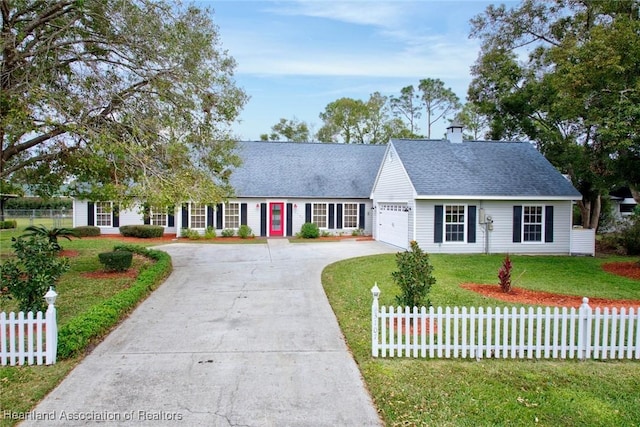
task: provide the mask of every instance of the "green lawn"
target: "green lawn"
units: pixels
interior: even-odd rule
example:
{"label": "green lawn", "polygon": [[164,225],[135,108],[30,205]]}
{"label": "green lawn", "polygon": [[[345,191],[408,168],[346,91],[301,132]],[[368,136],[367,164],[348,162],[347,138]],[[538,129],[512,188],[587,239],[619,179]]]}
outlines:
{"label": "green lawn", "polygon": [[[400,292],[389,275],[396,268],[395,258],[392,254],[350,259],[328,266],[323,273],[323,285],[348,343],[381,415],[387,425],[483,426],[489,425],[538,426],[607,426],[640,425],[640,366],[637,361],[608,362],[592,361],[481,360],[377,359],[371,357],[370,326],[371,288],[376,281],[381,291],[380,303],[384,305],[395,305],[395,295]],[[640,299],[640,281],[622,278],[602,271],[600,264],[614,260],[628,260],[633,258],[605,258],[529,256],[513,256],[515,286],[581,296],[632,299]],[[498,255],[430,255],[437,281],[430,295],[433,306],[509,306],[458,287],[463,282],[497,283],[497,272],[504,257]]]}

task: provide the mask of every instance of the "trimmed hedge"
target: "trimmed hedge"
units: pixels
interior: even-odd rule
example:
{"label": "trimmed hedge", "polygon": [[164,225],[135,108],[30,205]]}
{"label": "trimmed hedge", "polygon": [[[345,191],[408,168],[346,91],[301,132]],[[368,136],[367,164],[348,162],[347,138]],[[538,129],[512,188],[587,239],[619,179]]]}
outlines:
{"label": "trimmed hedge", "polygon": [[131,266],[133,258],[133,253],[128,251],[122,250],[118,250],[110,252],[102,253],[97,254],[100,261],[104,266],[106,271],[125,271]]}
{"label": "trimmed hedge", "polygon": [[300,237],[307,239],[310,238],[318,238],[320,235],[320,231],[317,225],[318,224],[307,222],[302,225],[300,233]]}
{"label": "trimmed hedge", "polygon": [[0,221],[0,229],[13,229],[17,228],[17,221],[15,220],[6,220],[4,221]]}
{"label": "trimmed hedge", "polygon": [[99,227],[95,226],[80,226],[73,228],[73,229],[76,233],[78,237],[96,237],[101,235],[101,231]]}
{"label": "trimmed hedge", "polygon": [[58,334],[58,358],[64,359],[76,356],[85,350],[90,343],[103,337],[142,301],[149,293],[157,288],[172,270],[171,258],[167,253],[133,245],[119,245],[114,247],[114,251],[122,250],[140,254],[156,261],[156,263],[141,271],[136,280],[131,287],[124,289],[110,298],[93,306],[83,313],[75,317],[69,322],[61,327]]}
{"label": "trimmed hedge", "polygon": [[150,225],[127,225],[121,226],[119,228],[120,233],[125,237],[148,238],[155,238],[162,237],[164,233],[164,227],[160,226]]}

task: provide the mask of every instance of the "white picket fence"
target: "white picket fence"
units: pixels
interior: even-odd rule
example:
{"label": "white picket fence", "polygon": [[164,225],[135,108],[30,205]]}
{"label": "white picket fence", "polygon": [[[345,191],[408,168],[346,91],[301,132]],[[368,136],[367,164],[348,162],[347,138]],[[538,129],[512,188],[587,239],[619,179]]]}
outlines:
{"label": "white picket fence", "polygon": [[376,285],[372,290],[374,297],[372,308],[372,356],[377,357],[468,358],[518,358],[603,359],[640,359],[640,308],[590,308],[586,297],[580,308],[502,308],[433,307],[427,308],[378,307],[379,290]]}
{"label": "white picket fence", "polygon": [[8,315],[4,312],[0,313],[0,366],[13,365],[35,364],[40,365],[45,364],[50,365],[56,363],[57,347],[57,329],[56,310],[53,302],[56,296],[54,291],[53,299],[44,315],[39,310],[34,317],[33,312],[27,312],[26,317],[24,312],[15,313],[11,311]]}

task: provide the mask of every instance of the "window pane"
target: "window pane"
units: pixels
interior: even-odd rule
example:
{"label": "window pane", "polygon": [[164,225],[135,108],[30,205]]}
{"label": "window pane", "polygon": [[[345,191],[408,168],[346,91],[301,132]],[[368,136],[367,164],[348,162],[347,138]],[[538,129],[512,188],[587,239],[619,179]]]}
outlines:
{"label": "window pane", "polygon": [[312,222],[316,224],[320,228],[327,228],[327,204],[313,204],[313,209]]}
{"label": "window pane", "polygon": [[343,207],[343,228],[358,228],[358,204],[354,203],[346,203]]}
{"label": "window pane", "polygon": [[101,227],[112,227],[112,202],[95,202],[95,222],[96,226]]}
{"label": "window pane", "polygon": [[204,229],[206,226],[206,205],[191,203],[190,222],[190,228],[197,229]]}
{"label": "window pane", "polygon": [[228,203],[225,207],[225,228],[239,228],[240,224],[240,203]]}
{"label": "window pane", "polygon": [[445,242],[465,242],[465,205],[449,205],[445,207]]}
{"label": "window pane", "polygon": [[542,237],[543,211],[542,206],[524,206],[523,213],[523,240],[526,242],[542,242]]}
{"label": "window pane", "polygon": [[167,225],[167,215],[166,210],[159,207],[150,207],[150,224],[154,225],[166,227]]}

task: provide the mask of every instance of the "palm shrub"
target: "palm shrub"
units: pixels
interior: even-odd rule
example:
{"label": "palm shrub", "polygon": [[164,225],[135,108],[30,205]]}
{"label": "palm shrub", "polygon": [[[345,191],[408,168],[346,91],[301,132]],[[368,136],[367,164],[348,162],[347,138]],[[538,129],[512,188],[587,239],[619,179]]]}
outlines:
{"label": "palm shrub", "polygon": [[41,235],[31,235],[26,237],[12,238],[12,245],[16,258],[7,259],[0,267],[0,281],[10,297],[14,298],[18,301],[19,311],[42,311],[46,309],[46,304],[43,298],[50,286],[54,286],[56,282],[69,268],[69,263],[67,258],[57,256],[59,248],[47,238]]}
{"label": "palm shrub", "polygon": [[513,266],[508,253],[503,261],[503,262],[501,267],[498,272],[499,284],[503,293],[510,293],[512,285],[511,276]]}
{"label": "palm shrub", "polygon": [[403,306],[413,307],[430,306],[431,302],[427,296],[432,286],[437,281],[433,275],[433,267],[430,261],[428,253],[423,252],[416,241],[411,241],[410,246],[410,250],[396,254],[396,263],[398,270],[391,273],[393,279],[400,288],[401,294],[396,296],[397,303]]}
{"label": "palm shrub", "polygon": [[78,233],[74,229],[66,228],[52,228],[50,229],[43,225],[39,225],[35,226],[29,226],[25,228],[26,233],[25,233],[20,237],[41,236],[47,238],[52,244],[56,251],[60,251],[62,249],[57,239],[61,237],[66,239],[71,241],[71,237],[79,237]]}

